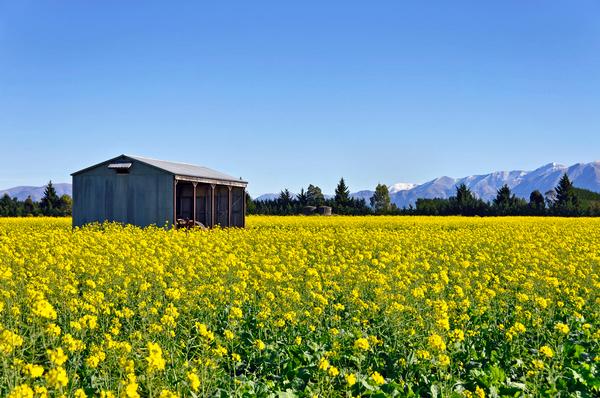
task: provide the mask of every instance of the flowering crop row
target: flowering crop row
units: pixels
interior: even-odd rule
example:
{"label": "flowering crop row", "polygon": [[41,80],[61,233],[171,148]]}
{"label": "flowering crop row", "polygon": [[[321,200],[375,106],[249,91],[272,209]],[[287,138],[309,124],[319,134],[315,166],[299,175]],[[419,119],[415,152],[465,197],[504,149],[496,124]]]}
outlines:
{"label": "flowering crop row", "polygon": [[208,231],[179,231],[104,224],[72,230],[68,219],[0,219],[0,396],[19,397],[72,396],[128,397],[223,396],[418,396],[542,396],[564,394],[600,395],[600,219],[511,218],[343,217],[249,217],[247,229],[216,229]]}

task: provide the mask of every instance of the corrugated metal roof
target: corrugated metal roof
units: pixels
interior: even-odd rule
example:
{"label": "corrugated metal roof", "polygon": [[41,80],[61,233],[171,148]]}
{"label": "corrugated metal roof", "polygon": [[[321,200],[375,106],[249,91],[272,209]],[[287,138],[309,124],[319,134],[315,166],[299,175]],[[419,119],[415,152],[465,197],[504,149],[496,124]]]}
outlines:
{"label": "corrugated metal roof", "polygon": [[247,182],[234,177],[206,167],[190,164],[147,158],[139,156],[126,154],[125,156],[153,166],[177,175],[184,176],[230,181],[241,182]]}
{"label": "corrugated metal roof", "polygon": [[235,185],[245,186],[248,182],[206,167],[185,163],[175,162],[155,159],[132,155],[123,154],[117,157],[94,165],[70,174],[74,176],[102,165],[107,165],[113,162],[123,162],[126,157],[149,165],[155,167],[173,174],[176,176],[197,178],[202,179],[220,181],[228,181],[238,183]]}

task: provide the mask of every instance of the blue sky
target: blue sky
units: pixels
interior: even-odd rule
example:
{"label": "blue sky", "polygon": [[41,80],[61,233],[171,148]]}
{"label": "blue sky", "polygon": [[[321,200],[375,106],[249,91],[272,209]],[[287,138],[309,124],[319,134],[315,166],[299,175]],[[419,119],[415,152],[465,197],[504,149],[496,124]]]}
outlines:
{"label": "blue sky", "polygon": [[344,176],[353,191],[373,188],[377,183],[423,182],[441,175],[459,176],[505,169],[531,169],[553,161],[569,164],[600,159],[600,1],[454,1],[426,2],[382,1],[226,2],[58,1],[0,0],[0,188],[70,181],[69,173],[122,152],[202,164],[249,180],[251,194],[274,192],[286,187],[294,191],[313,182],[331,193],[340,176]]}

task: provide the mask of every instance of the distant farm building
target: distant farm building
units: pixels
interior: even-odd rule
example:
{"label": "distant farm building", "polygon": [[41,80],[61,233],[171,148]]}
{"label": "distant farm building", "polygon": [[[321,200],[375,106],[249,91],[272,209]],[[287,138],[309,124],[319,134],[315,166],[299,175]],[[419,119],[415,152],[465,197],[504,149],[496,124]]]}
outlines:
{"label": "distant farm building", "polygon": [[73,173],[73,226],[81,226],[88,223],[111,221],[141,226],[190,225],[244,227],[246,207],[245,192],[247,182],[205,167],[128,155],[122,155]]}

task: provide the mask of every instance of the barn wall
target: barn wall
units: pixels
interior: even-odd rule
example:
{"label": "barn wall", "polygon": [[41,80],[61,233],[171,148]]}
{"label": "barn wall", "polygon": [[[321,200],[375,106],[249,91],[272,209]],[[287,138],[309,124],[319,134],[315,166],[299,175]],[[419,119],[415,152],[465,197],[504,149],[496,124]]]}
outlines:
{"label": "barn wall", "polygon": [[125,158],[122,160],[133,163],[128,174],[118,174],[113,170],[107,168],[107,163],[73,176],[73,226],[80,226],[87,223],[94,222],[113,221],[132,224],[140,226],[156,225],[161,226],[172,222],[173,214],[173,176],[168,173],[136,161]]}
{"label": "barn wall", "polygon": [[245,214],[244,212],[245,192],[244,188],[234,187],[232,189],[232,226],[239,227],[243,227],[245,223],[244,222]]}

